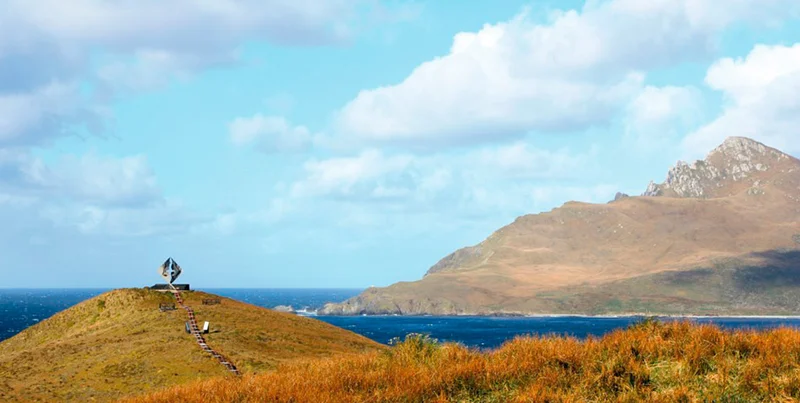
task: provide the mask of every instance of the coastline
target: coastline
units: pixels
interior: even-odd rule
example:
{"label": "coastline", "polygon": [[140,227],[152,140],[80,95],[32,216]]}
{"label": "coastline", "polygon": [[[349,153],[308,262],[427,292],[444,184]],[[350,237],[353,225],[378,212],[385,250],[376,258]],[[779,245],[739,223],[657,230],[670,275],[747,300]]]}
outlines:
{"label": "coastline", "polygon": [[419,318],[423,317],[440,318],[495,318],[499,319],[506,318],[569,318],[592,319],[637,318],[648,318],[648,317],[672,319],[783,319],[800,320],[800,314],[796,315],[727,315],[723,314],[715,315],[677,314],[635,313],[589,315],[583,314],[526,314],[504,313],[479,314],[475,313],[461,314],[322,314],[316,313],[302,316],[323,317],[408,317]]}

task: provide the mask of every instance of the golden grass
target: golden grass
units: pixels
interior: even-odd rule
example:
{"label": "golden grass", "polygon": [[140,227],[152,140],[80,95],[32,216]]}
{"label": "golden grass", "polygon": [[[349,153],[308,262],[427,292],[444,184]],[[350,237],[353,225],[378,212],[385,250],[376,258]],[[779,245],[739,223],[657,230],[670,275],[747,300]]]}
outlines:
{"label": "golden grass", "polygon": [[145,396],[126,399],[126,403],[190,402],[518,402],[699,402],[797,401],[800,397],[800,331],[787,328],[758,332],[750,331],[727,332],[710,325],[695,325],[688,323],[646,321],[628,329],[614,332],[599,339],[578,340],[558,337],[518,338],[493,351],[484,353],[453,344],[438,344],[420,336],[410,336],[390,350],[281,366],[277,371],[235,379],[217,378],[180,386]]}
{"label": "golden grass", "polygon": [[[212,377],[229,376],[225,368],[198,347],[193,337],[184,332],[185,311],[159,312],[158,305],[163,302],[175,302],[173,295],[142,289],[122,289],[109,292],[81,303],[57,314],[0,343],[0,401],[29,401],[62,402],[110,401],[120,397]],[[202,305],[202,299],[216,297],[203,292],[183,292],[184,300],[194,308],[198,322],[209,320],[211,332],[205,336],[210,346],[233,361],[244,374],[268,371],[283,363],[299,360],[386,349],[371,340],[323,322],[290,314],[277,312],[225,298],[217,305]]]}

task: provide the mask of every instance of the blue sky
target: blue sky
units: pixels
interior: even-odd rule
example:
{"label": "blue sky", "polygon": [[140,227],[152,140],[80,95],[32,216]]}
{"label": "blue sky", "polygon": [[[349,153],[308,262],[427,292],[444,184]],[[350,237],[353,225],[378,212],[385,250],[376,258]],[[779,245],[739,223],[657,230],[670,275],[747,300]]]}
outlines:
{"label": "blue sky", "polygon": [[800,117],[800,4],[793,0],[701,0],[512,1],[234,0],[10,1],[0,22],[0,287],[141,287],[158,281],[156,267],[170,255],[186,269],[181,279],[198,287],[363,287],[417,279],[436,261],[459,247],[475,244],[520,215],[547,211],[567,201],[606,202],[618,191],[639,195],[651,180],[661,181],[675,161],[700,158],[730,135],[749,136],[798,156]]}

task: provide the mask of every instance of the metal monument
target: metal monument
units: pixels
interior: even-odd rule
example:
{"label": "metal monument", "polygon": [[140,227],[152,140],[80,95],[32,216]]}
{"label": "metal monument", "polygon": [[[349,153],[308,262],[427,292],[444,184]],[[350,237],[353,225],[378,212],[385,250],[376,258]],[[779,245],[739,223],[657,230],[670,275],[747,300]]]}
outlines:
{"label": "metal monument", "polygon": [[182,271],[181,267],[170,257],[159,267],[159,272],[162,277],[166,280],[168,284],[172,284],[178,277]]}

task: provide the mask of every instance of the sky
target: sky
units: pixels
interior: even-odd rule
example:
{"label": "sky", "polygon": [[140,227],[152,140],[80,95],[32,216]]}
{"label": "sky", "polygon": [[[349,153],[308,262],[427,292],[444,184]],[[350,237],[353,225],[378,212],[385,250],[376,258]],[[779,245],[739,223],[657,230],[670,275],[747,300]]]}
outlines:
{"label": "sky", "polygon": [[546,212],[570,200],[605,204],[619,191],[639,196],[651,180],[662,182],[670,166],[702,157],[729,136],[746,136],[800,156],[800,3],[795,0],[380,1],[358,0],[4,0],[0,14],[0,287],[140,287],[161,281],[156,268],[170,255],[185,269],[179,281],[197,287],[369,287],[419,279],[437,261],[458,248],[476,244],[520,215]]}

